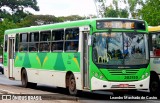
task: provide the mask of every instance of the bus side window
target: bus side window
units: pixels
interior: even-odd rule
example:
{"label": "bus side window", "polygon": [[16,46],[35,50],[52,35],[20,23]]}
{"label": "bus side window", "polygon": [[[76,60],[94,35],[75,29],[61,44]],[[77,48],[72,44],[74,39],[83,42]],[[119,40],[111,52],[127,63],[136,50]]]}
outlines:
{"label": "bus side window", "polygon": [[67,49],[68,50],[76,50],[76,46],[77,47],[74,42],[75,41],[70,41],[72,42],[68,42]]}
{"label": "bus side window", "polygon": [[29,51],[32,52],[37,52],[38,51],[39,39],[39,32],[31,32],[29,36]]}
{"label": "bus side window", "polygon": [[28,33],[21,33],[19,37],[20,37],[19,40],[19,51],[22,52],[27,52],[28,50]]}
{"label": "bus side window", "polygon": [[65,39],[68,40],[78,40],[79,38],[79,28],[68,28],[70,29],[66,29],[65,32]]}
{"label": "bus side window", "polygon": [[51,48],[51,51],[53,52],[57,51],[55,52],[59,51],[63,51],[64,35],[64,29],[59,29],[61,30],[53,30],[52,33]]}
{"label": "bus side window", "polygon": [[19,45],[19,50],[20,52],[24,50],[23,49],[22,44]]}
{"label": "bus side window", "polygon": [[40,47],[39,51],[46,52],[50,51],[50,43],[40,43]]}
{"label": "bus side window", "polygon": [[65,30],[65,50],[68,51],[78,51],[79,43],[79,28],[69,28]]}
{"label": "bus side window", "polygon": [[24,33],[20,34],[20,42],[24,42],[22,43],[27,42],[28,42],[28,33]]}
{"label": "bus side window", "polygon": [[39,51],[46,52],[50,52],[50,49],[51,45],[50,47],[51,37],[51,31],[42,31],[44,32],[40,32],[40,44]]}

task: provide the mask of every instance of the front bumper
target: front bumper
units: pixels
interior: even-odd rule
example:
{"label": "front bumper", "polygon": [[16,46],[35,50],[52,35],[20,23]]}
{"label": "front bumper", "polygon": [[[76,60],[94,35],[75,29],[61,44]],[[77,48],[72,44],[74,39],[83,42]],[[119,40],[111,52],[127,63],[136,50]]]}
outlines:
{"label": "front bumper", "polygon": [[94,77],[92,77],[91,82],[91,89],[94,90],[105,90],[120,89],[149,89],[149,85],[150,77],[148,77],[142,80],[138,81],[123,82],[115,82],[105,81],[98,79]]}

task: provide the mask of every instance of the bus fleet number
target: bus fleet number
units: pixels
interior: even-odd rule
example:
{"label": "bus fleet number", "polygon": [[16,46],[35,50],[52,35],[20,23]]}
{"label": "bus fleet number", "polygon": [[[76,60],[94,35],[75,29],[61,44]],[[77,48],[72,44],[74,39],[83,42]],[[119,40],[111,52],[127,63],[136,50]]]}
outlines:
{"label": "bus fleet number", "polygon": [[138,76],[125,76],[124,80],[125,79],[138,79]]}

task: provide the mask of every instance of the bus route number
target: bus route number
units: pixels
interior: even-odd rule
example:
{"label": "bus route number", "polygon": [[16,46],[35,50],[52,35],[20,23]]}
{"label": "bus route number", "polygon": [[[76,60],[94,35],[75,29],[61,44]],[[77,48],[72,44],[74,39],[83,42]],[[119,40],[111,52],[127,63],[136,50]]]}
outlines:
{"label": "bus route number", "polygon": [[138,79],[138,76],[125,76],[124,79]]}

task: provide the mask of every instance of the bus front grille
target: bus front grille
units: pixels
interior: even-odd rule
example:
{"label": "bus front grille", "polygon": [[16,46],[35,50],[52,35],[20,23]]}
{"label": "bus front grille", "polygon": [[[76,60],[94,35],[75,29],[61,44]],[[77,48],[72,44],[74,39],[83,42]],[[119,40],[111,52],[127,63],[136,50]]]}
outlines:
{"label": "bus front grille", "polygon": [[136,69],[131,69],[133,70],[129,69],[123,69],[119,70],[115,69],[110,69],[108,70],[111,75],[133,75],[138,74],[136,73],[140,70]]}

